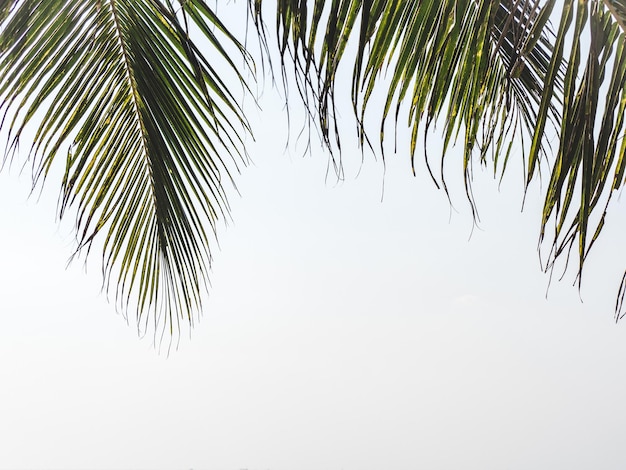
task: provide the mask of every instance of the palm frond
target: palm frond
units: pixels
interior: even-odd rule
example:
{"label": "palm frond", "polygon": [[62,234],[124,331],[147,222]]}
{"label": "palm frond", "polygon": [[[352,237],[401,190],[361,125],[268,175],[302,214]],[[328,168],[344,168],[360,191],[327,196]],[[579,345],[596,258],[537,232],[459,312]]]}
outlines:
{"label": "palm frond", "polygon": [[[233,185],[231,175],[244,160],[242,135],[250,130],[226,77],[245,83],[231,56],[240,55],[243,64],[251,64],[245,50],[226,29],[210,7],[203,0],[186,0],[177,3],[148,0],[87,0],[72,2],[53,0],[11,0],[0,4],[0,109],[10,148],[15,148],[31,125],[36,131],[29,157],[33,161],[36,180],[45,178],[54,162],[60,158],[65,167],[60,204],[60,217],[74,205],[79,249],[89,249],[97,235],[102,235],[104,280],[107,290],[113,289],[121,309],[137,308],[137,327],[144,332],[152,324],[155,330],[178,332],[181,319],[190,322],[200,303],[210,261],[216,221],[228,212],[226,190]],[[202,33],[204,53],[190,37],[193,31]]]}
{"label": "palm frond", "polygon": [[[619,189],[623,184],[626,146],[624,142],[624,112],[626,108],[626,55],[624,31],[620,25],[626,11],[624,2],[598,2],[583,3],[566,1],[561,20],[561,36],[572,34],[562,99],[562,120],[556,131],[559,139],[559,147],[554,159],[551,176],[547,189],[541,224],[541,236],[543,240],[549,221],[554,222],[552,247],[546,267],[552,268],[556,260],[563,255],[568,258],[573,247],[578,253],[578,279],[580,284],[585,259],[602,230],[613,191]],[[622,316],[624,312],[619,307],[615,315]]]}
{"label": "palm frond", "polygon": [[[464,129],[465,164],[468,175],[472,151],[479,149],[482,160],[493,142],[500,149],[509,134],[523,123],[530,130],[536,121],[542,94],[543,77],[547,74],[552,54],[552,33],[547,26],[554,0],[540,8],[538,2],[442,1],[427,0],[406,2],[386,1],[338,0],[334,1],[316,0],[310,18],[300,2],[278,1],[277,31],[284,67],[291,61],[304,97],[318,117],[323,137],[329,147],[334,142],[340,147],[339,134],[336,128],[334,99],[337,72],[344,59],[347,46],[353,35],[357,44],[351,92],[357,119],[361,145],[365,142],[364,121],[370,100],[380,82],[388,98],[381,114],[380,133],[381,152],[383,148],[385,124],[391,113],[397,125],[401,107],[406,103],[412,131],[410,148],[411,160],[416,156],[419,126],[428,127],[440,117],[444,120],[444,153]],[[559,118],[551,102],[545,109],[548,119]],[[255,12],[258,25],[262,22],[261,2],[257,0]],[[562,86],[562,74],[555,74],[555,86]],[[391,69],[386,80],[381,76]]]}
{"label": "palm frond", "polygon": [[[586,258],[601,231],[612,192],[623,186],[625,174],[624,112],[626,108],[626,52],[624,46],[626,26],[626,3],[622,0],[561,1],[541,0],[411,0],[314,0],[311,14],[305,1],[278,0],[276,30],[284,71],[296,71],[296,81],[309,111],[316,116],[326,145],[340,147],[334,105],[339,67],[344,63],[353,70],[351,92],[360,144],[369,143],[364,122],[374,94],[380,89],[386,97],[384,107],[373,111],[380,117],[380,151],[384,153],[386,121],[392,117],[397,127],[402,111],[407,112],[410,132],[410,157],[413,164],[421,131],[428,135],[433,123],[442,124],[443,148],[438,175],[426,164],[436,184],[446,185],[443,167],[450,146],[459,142],[464,150],[463,166],[467,194],[474,208],[471,193],[472,162],[477,158],[483,164],[491,154],[495,172],[505,170],[515,141],[523,143],[519,155],[526,160],[526,188],[542,168],[548,167],[550,175],[541,222],[540,238],[552,237],[550,254],[544,268],[552,269],[557,258],[568,257],[573,246],[578,253],[578,281]],[[260,33],[264,34],[262,0],[250,1]],[[626,285],[622,285],[617,315],[622,315]],[[346,48],[351,40],[357,48],[347,55]]]}

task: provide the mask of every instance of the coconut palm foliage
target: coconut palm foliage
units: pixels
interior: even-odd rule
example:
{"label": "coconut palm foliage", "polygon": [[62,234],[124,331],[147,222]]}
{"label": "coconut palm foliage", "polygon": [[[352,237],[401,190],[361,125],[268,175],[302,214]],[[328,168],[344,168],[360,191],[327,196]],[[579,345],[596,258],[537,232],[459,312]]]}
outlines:
{"label": "coconut palm foliage", "polygon": [[[557,259],[568,260],[572,251],[577,253],[579,283],[584,263],[603,226],[611,195],[623,185],[626,172],[624,114],[626,106],[626,3],[622,0],[508,0],[502,1],[458,0],[279,0],[275,23],[284,74],[295,74],[298,89],[319,126],[327,146],[341,149],[335,114],[336,89],[348,86],[356,116],[357,134],[362,145],[370,145],[364,123],[367,112],[379,116],[381,153],[388,119],[396,125],[406,116],[411,133],[409,157],[413,163],[418,150],[426,150],[418,136],[428,135],[436,123],[444,144],[437,171],[431,169],[432,157],[426,156],[427,166],[436,183],[445,186],[444,165],[448,148],[455,142],[464,149],[463,167],[467,193],[471,203],[472,162],[492,162],[494,171],[505,171],[510,157],[525,159],[526,186],[542,172],[548,174],[540,237],[547,240],[550,250],[544,269],[552,270]],[[252,7],[260,35],[266,34],[263,1],[257,0]],[[352,68],[352,84],[337,83],[341,67]],[[623,314],[626,273],[618,296],[617,317]],[[369,110],[375,93],[387,96],[382,108]]]}
{"label": "coconut palm foliage", "polygon": [[[136,309],[138,327],[177,331],[182,319],[193,320],[207,276],[216,221],[228,212],[226,194],[245,152],[242,136],[250,131],[241,108],[253,64],[245,47],[225,28],[215,10],[202,0],[0,0],[0,124],[8,134],[7,159],[24,138],[33,143],[28,154],[37,182],[45,179],[56,159],[65,167],[59,206],[62,217],[71,207],[75,215],[79,250],[88,249],[99,239],[106,288],[114,291],[121,307]],[[272,8],[284,83],[294,83],[332,155],[342,148],[334,102],[340,88],[350,95],[357,124],[355,136],[362,146],[385,152],[390,127],[406,119],[410,130],[409,155],[415,172],[415,158],[423,153],[435,184],[447,189],[444,168],[449,148],[456,144],[465,149],[459,165],[465,177],[465,189],[471,202],[472,165],[492,163],[495,173],[504,172],[512,158],[525,161],[525,186],[544,173],[546,199],[541,220],[541,239],[547,238],[550,253],[545,268],[552,268],[556,260],[577,252],[579,278],[587,255],[602,229],[611,195],[622,186],[626,175],[624,113],[626,106],[625,2],[613,0],[458,0],[278,0],[270,4],[261,0],[247,0],[260,38],[272,57],[265,17]],[[426,155],[421,138],[437,129],[444,143],[441,156]],[[352,82],[341,83],[341,67],[351,70]],[[373,114],[380,132],[376,139],[368,124]],[[623,283],[618,300],[618,315],[625,291]],[[383,95],[382,107],[372,96]]]}
{"label": "coconut palm foliage", "polygon": [[[27,131],[35,180],[45,178],[57,158],[65,167],[59,204],[61,217],[72,204],[75,208],[78,248],[88,250],[97,234],[101,234],[102,262],[105,287],[114,291],[120,308],[137,310],[137,326],[144,331],[150,324],[160,331],[178,331],[180,319],[193,320],[206,279],[215,222],[228,210],[226,195],[231,172],[243,158],[242,135],[248,129],[235,93],[225,83],[226,79],[243,82],[241,69],[250,63],[243,47],[224,27],[212,9],[203,0],[188,0],[176,3],[147,0],[1,0],[0,5],[0,108],[3,128],[8,134],[6,158],[10,158]],[[191,33],[203,38],[203,51],[190,37]]]}

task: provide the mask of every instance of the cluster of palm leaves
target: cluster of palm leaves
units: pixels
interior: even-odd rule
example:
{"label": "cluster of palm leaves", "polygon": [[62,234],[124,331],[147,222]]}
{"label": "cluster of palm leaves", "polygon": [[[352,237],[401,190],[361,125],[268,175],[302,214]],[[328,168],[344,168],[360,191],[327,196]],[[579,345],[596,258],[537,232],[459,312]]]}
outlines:
{"label": "cluster of palm leaves", "polygon": [[[99,239],[106,288],[114,291],[120,308],[136,311],[138,328],[176,332],[183,320],[192,322],[206,284],[217,220],[228,213],[227,192],[234,187],[233,176],[246,161],[245,135],[252,132],[242,110],[242,101],[250,94],[256,63],[278,56],[282,74],[296,89],[331,154],[342,152],[335,110],[336,90],[345,85],[336,79],[342,68],[351,71],[350,93],[356,126],[354,137],[363,146],[384,154],[387,123],[407,118],[411,130],[410,155],[412,163],[420,150],[419,136],[430,134],[436,122],[444,146],[435,168],[430,155],[426,162],[436,185],[447,187],[442,165],[452,144],[462,147],[466,190],[471,202],[472,164],[492,164],[495,172],[504,172],[510,157],[524,159],[527,185],[542,171],[549,174],[541,223],[541,238],[547,237],[551,248],[545,268],[550,270],[559,257],[577,254],[579,280],[586,257],[602,229],[611,195],[623,185],[626,174],[624,114],[626,107],[626,2],[614,0],[458,0],[278,0],[272,3],[248,0],[249,19],[255,24],[262,57],[254,57],[241,38],[232,34],[220,19],[219,10],[202,0],[0,0],[0,126],[7,137],[4,161],[15,159],[19,144],[26,139],[29,150],[18,157],[32,163],[35,182],[44,181],[56,159],[64,167],[59,208],[61,217],[70,207],[76,216],[78,251],[87,250]],[[624,282],[618,296],[617,315],[622,313]],[[375,94],[384,96],[384,105],[376,108]]]}

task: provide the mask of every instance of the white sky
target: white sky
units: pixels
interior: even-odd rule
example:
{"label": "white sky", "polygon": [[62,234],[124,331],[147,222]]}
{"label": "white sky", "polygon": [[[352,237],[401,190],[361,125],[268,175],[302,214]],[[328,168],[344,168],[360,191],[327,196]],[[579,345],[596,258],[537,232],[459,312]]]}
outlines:
{"label": "white sky", "polygon": [[457,183],[452,215],[445,195],[430,183],[422,166],[417,179],[411,176],[407,157],[389,155],[384,177],[382,163],[367,155],[362,168],[357,150],[346,150],[347,180],[340,184],[325,180],[327,156],[317,150],[303,158],[300,150],[283,151],[287,135],[279,98],[267,87],[256,142],[249,147],[254,162],[237,181],[242,197],[231,195],[234,222],[222,232],[202,321],[168,358],[155,352],[149,338],[141,340],[99,292],[99,271],[91,266],[86,276],[79,261],[64,269],[73,247],[69,223],[55,225],[56,183],[52,180],[39,201],[28,197],[29,174],[18,175],[19,166],[0,174],[0,422],[0,468],[156,468],[312,470],[429,469],[622,469],[626,464],[623,443],[626,436],[626,329],[613,321],[613,304],[626,257],[621,250],[625,204],[612,205],[609,222],[589,262],[580,302],[571,271],[563,283],[554,282],[545,300],[548,277],[540,272],[536,249],[541,203],[538,184],[529,192],[525,213],[519,213],[522,180],[514,167],[499,192],[488,171],[477,174],[476,190],[482,222],[469,241],[472,218]]}

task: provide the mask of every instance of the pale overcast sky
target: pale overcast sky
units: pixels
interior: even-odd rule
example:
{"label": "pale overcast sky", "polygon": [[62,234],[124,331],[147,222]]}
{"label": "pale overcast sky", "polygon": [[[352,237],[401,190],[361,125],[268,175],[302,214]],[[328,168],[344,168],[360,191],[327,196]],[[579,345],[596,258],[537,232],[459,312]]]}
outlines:
{"label": "pale overcast sky", "polygon": [[[326,178],[327,155],[316,149],[306,157],[295,143],[285,152],[286,129],[281,100],[268,86],[262,103],[264,114],[249,113],[257,128],[257,143],[249,143],[253,164],[237,179],[241,196],[231,195],[233,222],[222,231],[202,320],[169,357],[154,350],[150,338],[141,339],[100,293],[100,274],[95,264],[85,273],[80,260],[65,268],[73,247],[70,223],[55,224],[56,182],[52,180],[40,198],[29,197],[29,173],[19,176],[19,164],[0,176],[0,468],[140,468],[234,470],[512,469],[623,469],[626,465],[623,443],[626,438],[626,324],[613,322],[614,299],[626,261],[623,245],[626,205],[615,203],[605,230],[589,260],[581,295],[574,286],[573,269],[562,282],[553,282],[546,300],[548,276],[541,273],[536,249],[541,205],[539,184],[531,188],[522,214],[521,163],[506,176],[500,192],[488,169],[477,173],[475,187],[482,223],[473,232],[470,211],[455,173],[462,169],[453,155],[448,166],[456,211],[428,179],[424,168],[413,178],[406,155],[389,155],[385,172],[381,162],[346,145],[346,182]],[[353,128],[347,123],[345,142]]]}

